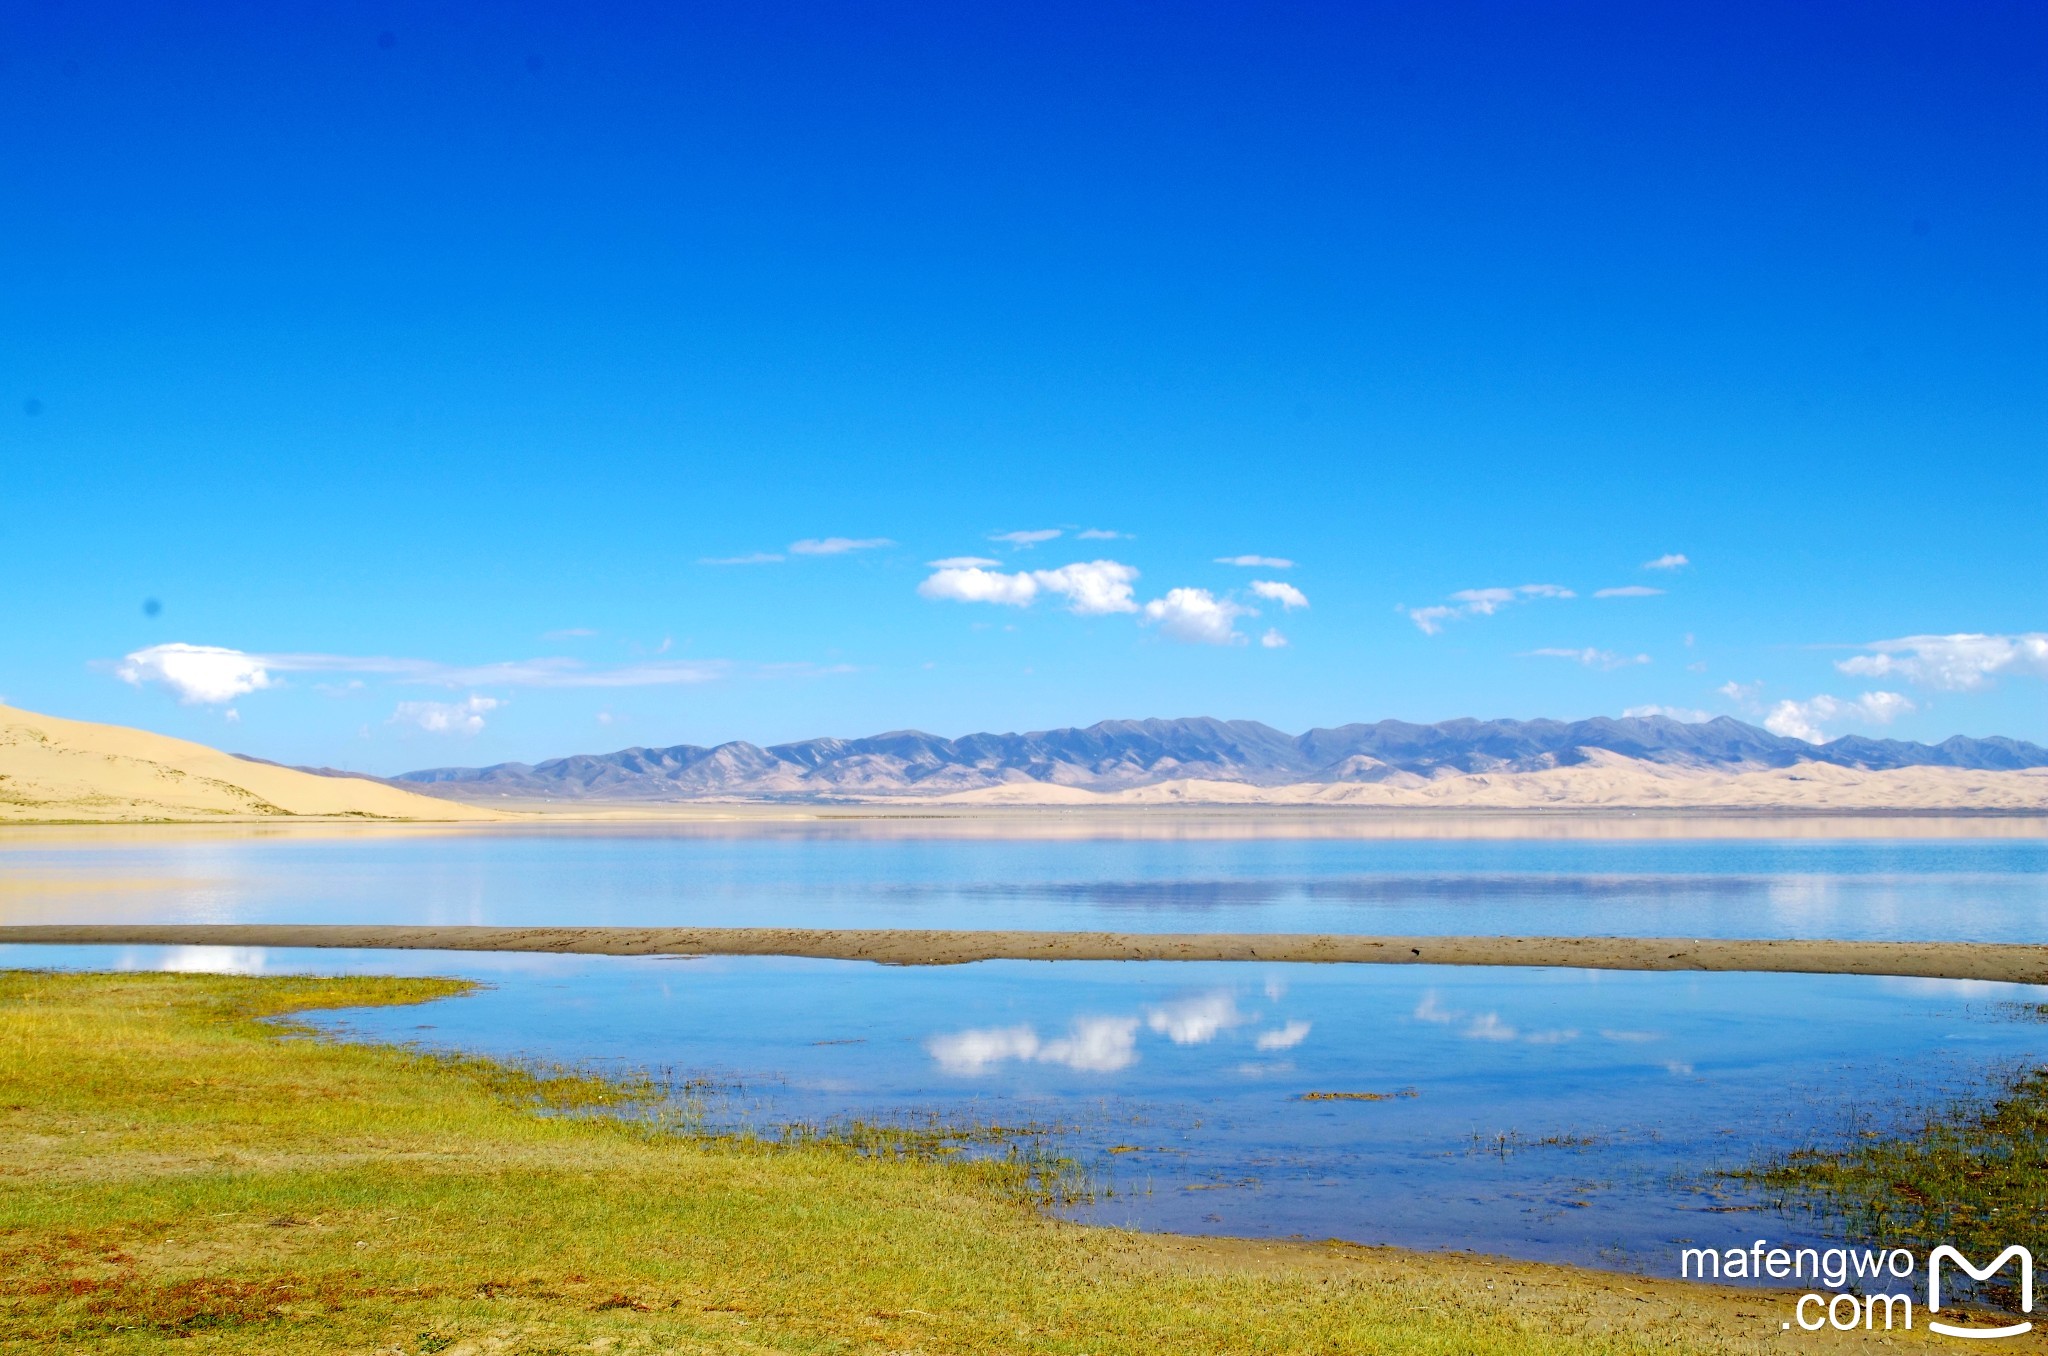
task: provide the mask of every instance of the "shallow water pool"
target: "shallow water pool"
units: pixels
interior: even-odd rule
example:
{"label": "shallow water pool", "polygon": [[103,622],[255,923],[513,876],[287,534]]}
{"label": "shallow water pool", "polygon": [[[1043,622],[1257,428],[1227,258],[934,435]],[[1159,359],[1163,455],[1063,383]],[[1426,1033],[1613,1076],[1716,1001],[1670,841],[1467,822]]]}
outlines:
{"label": "shallow water pool", "polygon": [[2048,1002],[2048,988],[1866,977],[1163,962],[997,962],[914,968],[812,960],[4,947],[0,963],[468,974],[491,987],[428,1006],[315,1014],[313,1022],[351,1036],[665,1076],[715,1130],[850,1120],[1047,1128],[1045,1143],[1083,1165],[1096,1191],[1066,1214],[1140,1228],[1460,1248],[1661,1273],[1675,1273],[1678,1247],[1838,1241],[1828,1222],[1775,1211],[1724,1173],[1793,1147],[1896,1126],[1925,1105],[1987,1091],[2002,1074],[2048,1056],[2048,1026],[2016,1015],[2015,1004]]}

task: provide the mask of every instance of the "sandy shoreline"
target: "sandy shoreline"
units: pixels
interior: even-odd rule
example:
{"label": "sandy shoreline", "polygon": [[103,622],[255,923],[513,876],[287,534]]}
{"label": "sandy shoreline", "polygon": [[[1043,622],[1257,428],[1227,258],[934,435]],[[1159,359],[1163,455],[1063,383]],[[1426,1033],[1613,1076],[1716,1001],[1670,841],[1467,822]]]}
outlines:
{"label": "sandy shoreline", "polygon": [[1545,811],[1167,806],[1098,808],[1014,807],[939,810],[907,806],[830,807],[778,805],[692,804],[657,813],[646,811],[503,816],[495,821],[467,823],[346,820],[309,818],[68,824],[0,820],[0,851],[192,840],[266,840],[284,837],[351,839],[474,837],[644,837],[1040,841],[1233,841],[1260,840],[1383,841],[1829,840],[1926,839],[2011,840],[2048,839],[2048,815],[1982,811],[1920,812],[1857,811],[1751,812],[1683,810],[1632,811],[1554,809]]}
{"label": "sandy shoreline", "polygon": [[988,960],[1168,960],[1558,967],[1648,971],[1729,971],[1866,975],[2048,984],[2048,946],[1980,943],[1570,937],[1385,937],[1327,934],[1175,934],[1023,931],[235,924],[53,924],[0,926],[0,944],[135,945],[444,950],[573,954],[782,956],[856,960],[902,965],[942,965]]}

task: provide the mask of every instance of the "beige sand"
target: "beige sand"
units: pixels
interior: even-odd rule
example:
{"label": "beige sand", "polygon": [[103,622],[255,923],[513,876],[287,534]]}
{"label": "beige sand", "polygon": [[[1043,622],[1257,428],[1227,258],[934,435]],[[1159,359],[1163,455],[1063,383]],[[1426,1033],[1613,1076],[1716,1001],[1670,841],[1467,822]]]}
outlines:
{"label": "beige sand", "polygon": [[1270,787],[1189,778],[1109,792],[1025,781],[934,798],[900,795],[856,797],[838,806],[755,801],[643,802],[572,801],[479,803],[427,796],[364,778],[319,775],[242,759],[198,744],[122,727],[75,722],[0,706],[0,823],[272,822],[291,818],[458,822],[528,818],[536,810],[551,818],[619,821],[689,817],[812,820],[850,814],[978,814],[1162,810],[1455,813],[1898,814],[2048,815],[2048,769],[1990,772],[1924,766],[1873,773],[1818,763],[1743,772],[1655,764],[1596,750],[1579,766],[1532,772],[1455,774],[1426,778],[1402,773],[1376,783],[1317,783]]}
{"label": "beige sand", "polygon": [[1386,809],[1544,810],[1875,811],[2048,811],[2048,769],[1991,772],[1937,767],[1869,771],[1818,763],[1739,772],[1653,763],[1594,749],[1582,765],[1531,772],[1452,774],[1429,779],[1403,773],[1375,783],[1318,783],[1263,787],[1189,778],[1108,793],[1025,781],[937,798],[931,803],[946,806],[1055,805],[1072,807],[1166,805],[1335,806]]}
{"label": "beige sand", "polygon": [[529,927],[248,924],[50,924],[0,926],[0,943],[407,949],[626,955],[739,955],[815,957],[907,965],[952,964],[986,960],[1154,960],[1532,966],[1651,971],[1731,971],[1847,974],[2048,984],[2048,946],[1981,943],[1534,937],[1379,937],[1325,934],[1167,934],[1003,931],[741,928]]}
{"label": "beige sand", "polygon": [[500,812],[419,795],[362,778],[322,776],[238,758],[202,745],[129,728],[65,720],[0,706],[0,823],[64,821],[131,823],[156,820],[205,821],[313,817],[394,820],[476,821],[504,818]]}

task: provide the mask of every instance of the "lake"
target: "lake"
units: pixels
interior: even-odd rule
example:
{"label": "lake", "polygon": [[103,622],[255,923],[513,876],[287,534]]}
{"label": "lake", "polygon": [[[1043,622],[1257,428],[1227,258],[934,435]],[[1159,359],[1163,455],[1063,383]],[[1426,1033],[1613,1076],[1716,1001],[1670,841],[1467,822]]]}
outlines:
{"label": "lake", "polygon": [[[9,922],[276,922],[1006,928],[1065,930],[1597,935],[2031,941],[2048,938],[2048,842],[2037,821],[1954,821],[1958,828],[2035,836],[1802,838],[1649,836],[1673,821],[1606,821],[1609,837],[1395,837],[1401,822],[1339,815],[1275,822],[1326,836],[1265,837],[1258,819],[1165,815],[1142,820],[1026,819],[1018,832],[987,821],[850,820],[786,823],[348,832],[116,830],[95,834],[0,829],[0,917]],[[1884,821],[1795,821],[1803,831],[1870,832]],[[1531,831],[1587,833],[1589,825],[1539,821]],[[1732,819],[1707,823],[1723,832],[1768,828]]]}
{"label": "lake", "polygon": [[[819,960],[0,947],[0,964],[465,974],[489,987],[425,1007],[324,1014],[314,1020],[346,1036],[660,1074],[713,1130],[850,1121],[1029,1127],[1085,1168],[1096,1190],[1067,1213],[1135,1227],[1463,1248],[1668,1273],[1680,1245],[1832,1241],[1829,1222],[1779,1213],[1724,1175],[1785,1149],[1901,1126],[1924,1107],[1986,1092],[2005,1074],[2048,1057],[2048,1027],[2015,1014],[2048,992],[2023,986],[1823,976],[1152,962],[997,962],[906,969]],[[472,833],[9,835],[0,841],[0,914],[7,921],[270,921],[717,925],[1656,935],[2039,941],[2048,935],[2048,842],[2028,837],[1807,838],[974,835],[894,824]]]}

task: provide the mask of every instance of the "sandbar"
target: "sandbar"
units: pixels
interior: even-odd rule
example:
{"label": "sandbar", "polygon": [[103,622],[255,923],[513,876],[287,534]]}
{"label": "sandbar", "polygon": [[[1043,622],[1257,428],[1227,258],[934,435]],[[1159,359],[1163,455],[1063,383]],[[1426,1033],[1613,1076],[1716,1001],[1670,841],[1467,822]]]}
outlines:
{"label": "sandbar", "polygon": [[992,960],[1235,961],[1548,967],[1644,971],[1703,971],[1841,974],[2048,984],[2048,945],[1994,943],[1584,937],[1424,936],[1264,933],[1219,934],[880,929],[421,926],[329,924],[44,924],[0,926],[0,944],[135,945],[438,950],[637,956],[670,955],[778,956],[852,960],[898,965],[947,965]]}

